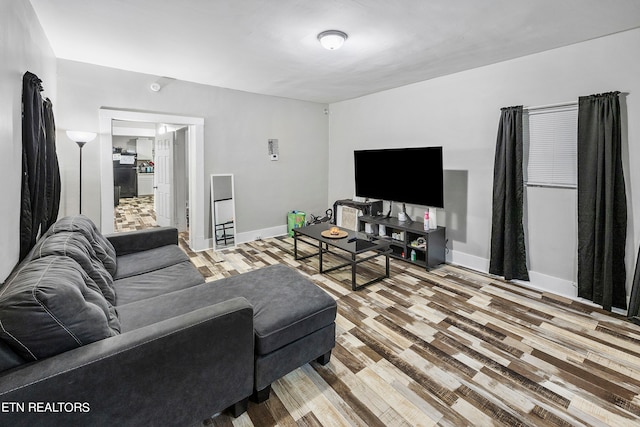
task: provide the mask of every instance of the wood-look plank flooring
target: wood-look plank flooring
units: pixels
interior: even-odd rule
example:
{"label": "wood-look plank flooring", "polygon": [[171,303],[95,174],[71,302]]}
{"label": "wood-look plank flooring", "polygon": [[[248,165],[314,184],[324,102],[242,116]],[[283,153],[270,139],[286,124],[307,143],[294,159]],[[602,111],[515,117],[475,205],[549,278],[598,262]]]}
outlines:
{"label": "wood-look plank flooring", "polygon": [[[292,372],[274,383],[269,401],[260,404],[250,403],[246,413],[235,419],[225,412],[203,422],[207,426],[531,426],[640,426],[640,328],[621,317],[573,300],[529,289],[461,267],[443,265],[428,272],[408,263],[392,260],[390,278],[357,292],[350,291],[350,270],[341,270],[325,275],[318,275],[317,257],[294,261],[292,239],[284,237],[242,244],[233,249],[194,253],[188,249],[186,235],[181,233],[180,244],[213,287],[215,280],[272,264],[285,264],[297,269],[336,299],[338,306],[336,346],[326,367],[313,362]],[[364,265],[359,281],[384,270],[381,258]],[[316,249],[302,245],[302,249],[310,252]],[[327,266],[336,261],[326,256]]]}
{"label": "wood-look plank flooring", "polygon": [[[349,269],[325,275],[318,275],[317,257],[297,262],[292,257],[292,238],[280,237],[240,245],[234,249],[193,253],[183,244],[193,262],[209,281],[277,263],[288,265],[299,270],[336,299],[338,306],[336,346],[329,364],[321,366],[313,362],[275,381],[269,402],[250,405],[247,413],[236,419],[225,413],[206,421],[204,425],[227,426],[406,426],[429,425],[452,426],[640,426],[640,328],[624,319],[588,305],[548,293],[535,291],[460,267],[443,265],[428,272],[408,263],[392,260],[390,278],[357,292],[351,291]],[[376,274],[384,269],[382,258],[364,265]],[[371,275],[363,269],[362,281]],[[316,249],[306,245],[308,253]]]}

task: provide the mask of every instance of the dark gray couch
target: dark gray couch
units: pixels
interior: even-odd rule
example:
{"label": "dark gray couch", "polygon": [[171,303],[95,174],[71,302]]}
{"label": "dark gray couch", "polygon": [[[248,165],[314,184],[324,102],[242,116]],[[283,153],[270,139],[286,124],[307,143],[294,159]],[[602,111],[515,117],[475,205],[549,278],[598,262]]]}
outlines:
{"label": "dark gray couch", "polygon": [[228,407],[235,416],[246,410],[247,399],[251,394],[257,402],[268,398],[271,381],[312,360],[327,363],[335,341],[335,301],[293,269],[282,266],[273,266],[207,284],[177,243],[177,229],[160,228],[103,237],[87,217],[75,216],[59,220],[41,239],[0,288],[0,403],[6,411],[0,412],[0,424],[19,425],[192,425]]}

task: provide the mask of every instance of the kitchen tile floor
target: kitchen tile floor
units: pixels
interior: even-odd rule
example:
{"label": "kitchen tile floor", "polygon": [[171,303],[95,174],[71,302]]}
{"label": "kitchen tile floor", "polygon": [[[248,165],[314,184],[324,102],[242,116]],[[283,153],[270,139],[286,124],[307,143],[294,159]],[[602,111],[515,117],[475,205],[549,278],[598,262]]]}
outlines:
{"label": "kitchen tile floor", "polygon": [[117,232],[139,230],[157,226],[154,208],[154,201],[153,196],[143,196],[131,198],[121,198],[119,205],[114,208],[114,230]]}

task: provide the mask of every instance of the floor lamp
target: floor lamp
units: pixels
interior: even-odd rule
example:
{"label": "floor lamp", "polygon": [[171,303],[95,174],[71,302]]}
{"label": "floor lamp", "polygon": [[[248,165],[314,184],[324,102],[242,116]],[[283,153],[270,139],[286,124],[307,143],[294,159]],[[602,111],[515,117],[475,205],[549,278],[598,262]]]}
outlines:
{"label": "floor lamp", "polygon": [[86,143],[91,141],[95,138],[97,134],[93,132],[73,131],[66,131],[66,133],[69,138],[77,143],[80,149],[79,158],[79,213],[82,214],[82,148]]}

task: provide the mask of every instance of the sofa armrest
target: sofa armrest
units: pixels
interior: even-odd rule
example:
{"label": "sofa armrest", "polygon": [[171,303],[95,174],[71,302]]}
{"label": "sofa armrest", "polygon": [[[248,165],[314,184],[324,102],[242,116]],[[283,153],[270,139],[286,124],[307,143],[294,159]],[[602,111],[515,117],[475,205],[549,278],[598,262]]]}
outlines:
{"label": "sofa armrest", "polygon": [[16,368],[0,375],[0,404],[5,410],[0,417],[4,425],[20,426],[35,425],[61,426],[76,425],[193,425],[251,395],[253,386],[254,356],[253,307],[243,298],[235,298],[69,351],[56,356]]}
{"label": "sofa armrest", "polygon": [[174,227],[157,227],[148,229],[135,231],[110,234],[105,236],[111,243],[114,247],[118,256],[147,250],[171,244],[178,245],[178,230]]}

